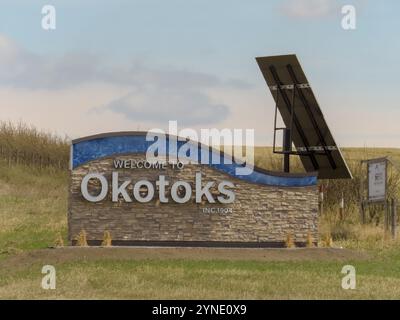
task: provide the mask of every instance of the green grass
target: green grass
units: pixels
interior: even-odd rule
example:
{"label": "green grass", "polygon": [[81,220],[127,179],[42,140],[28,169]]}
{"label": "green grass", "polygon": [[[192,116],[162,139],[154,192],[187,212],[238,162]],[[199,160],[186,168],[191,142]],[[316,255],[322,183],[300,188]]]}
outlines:
{"label": "green grass", "polygon": [[53,243],[58,233],[66,235],[67,190],[68,180],[68,176],[66,172],[50,169],[39,170],[23,166],[18,166],[8,167],[4,163],[0,163],[0,256],[21,251],[41,248],[45,248]]}
{"label": "green grass", "polygon": [[[126,260],[110,259],[67,261],[56,263],[57,275],[57,291],[48,291],[41,289],[40,285],[42,277],[41,268],[47,261],[27,263],[20,265],[7,263],[24,252],[28,253],[51,246],[60,233],[66,241],[67,221],[68,172],[48,168],[41,170],[23,166],[8,167],[5,163],[0,163],[0,298],[20,299],[25,298],[95,298],[150,299],[154,298],[185,299],[192,298],[207,299],[282,299],[286,298],[327,299],[357,299],[400,298],[400,251],[398,243],[384,240],[382,229],[370,226],[362,227],[353,218],[343,222],[351,229],[346,234],[347,238],[337,242],[336,245],[368,251],[372,257],[366,260],[340,262],[330,261],[272,262],[248,261],[230,261],[212,260],[208,261],[155,259],[143,260]],[[366,155],[375,157],[390,154],[395,161],[400,161],[400,151],[396,149],[380,149],[374,150],[350,149],[345,151],[345,156],[357,162]],[[357,271],[357,290],[347,291],[341,288],[341,268],[347,263],[354,265]],[[267,149],[257,150],[258,165],[276,170],[280,160],[270,154]],[[331,220],[322,220],[323,231],[330,232]]]}
{"label": "green grass", "polygon": [[296,299],[400,299],[400,256],[392,253],[373,261],[352,261],[346,262],[355,266],[357,274],[357,290],[342,290],[341,285],[343,262],[271,262],[267,263],[252,261],[197,261],[175,260],[86,261],[64,263],[56,266],[57,272],[57,289],[48,291],[40,288],[42,264],[32,265],[22,270],[0,271],[0,297],[9,299],[36,298],[54,299],[59,298],[73,299],[78,298],[92,299],[96,298],[129,299]]}

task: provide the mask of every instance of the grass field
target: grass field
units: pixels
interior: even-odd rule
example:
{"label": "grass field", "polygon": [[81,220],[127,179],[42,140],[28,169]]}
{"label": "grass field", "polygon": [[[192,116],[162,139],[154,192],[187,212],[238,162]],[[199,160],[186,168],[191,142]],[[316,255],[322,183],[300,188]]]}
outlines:
{"label": "grass field", "polygon": [[[57,290],[47,291],[40,288],[41,275],[40,271],[44,261],[38,262],[20,261],[23,266],[12,266],[2,263],[3,268],[0,272],[0,297],[14,299],[29,298],[73,298],[152,299],[300,299],[355,299],[400,298],[400,257],[398,253],[391,252],[371,260],[325,261],[270,261],[222,260],[218,259],[208,260],[164,258],[106,258],[106,257],[94,259],[89,256],[80,259],[55,263],[57,271]],[[357,272],[357,290],[342,290],[341,285],[341,268],[348,263],[355,265]],[[52,258],[46,263],[53,263]],[[100,249],[105,251],[116,249]]]}
{"label": "grass field", "polygon": [[[344,223],[346,236],[335,241],[334,246],[356,250],[339,259],[333,254],[317,258],[309,256],[304,259],[290,259],[300,251],[287,251],[290,258],[284,261],[266,251],[261,254],[264,258],[243,255],[234,259],[229,256],[201,255],[168,255],[160,256],[132,253],[128,255],[119,256],[106,251],[119,249],[95,249],[103,251],[94,256],[82,250],[93,250],[74,248],[76,254],[66,253],[65,249],[45,249],[53,244],[59,233],[66,240],[66,223],[68,172],[57,169],[47,168],[39,170],[28,166],[9,166],[3,161],[0,165],[0,298],[14,299],[29,298],[131,298],[139,299],[160,298],[240,299],[245,298],[273,299],[296,298],[317,299],[321,298],[338,299],[400,298],[400,243],[386,239],[380,226],[359,226],[352,212]],[[347,158],[357,161],[367,153],[370,157],[390,154],[394,161],[400,161],[400,150],[392,149],[363,150],[350,149],[344,151]],[[54,264],[57,271],[57,289],[53,291],[41,290],[41,269],[44,264]],[[341,269],[346,264],[355,265],[357,273],[357,289],[348,291],[341,288]],[[321,231],[330,232],[333,227],[337,227],[337,222],[321,216]],[[264,157],[263,150],[257,150],[258,156]]]}

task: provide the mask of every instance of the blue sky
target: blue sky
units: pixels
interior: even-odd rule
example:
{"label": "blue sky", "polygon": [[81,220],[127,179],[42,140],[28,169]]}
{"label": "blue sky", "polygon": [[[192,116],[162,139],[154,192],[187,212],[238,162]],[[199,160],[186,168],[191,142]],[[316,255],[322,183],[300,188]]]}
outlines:
{"label": "blue sky", "polygon": [[[189,0],[155,1],[48,0],[44,1],[0,0],[0,65],[7,70],[6,75],[0,76],[0,93],[7,104],[1,118],[5,120],[20,120],[73,137],[105,131],[145,129],[155,127],[166,127],[168,118],[177,119],[182,126],[209,127],[256,128],[257,144],[271,144],[273,102],[253,57],[279,54],[296,53],[301,62],[338,143],[344,146],[387,146],[400,147],[400,131],[397,124],[400,114],[397,100],[400,48],[400,22],[398,15],[400,4],[397,0],[372,1],[368,0],[349,1],[321,0],[247,1],[199,1]],[[353,4],[357,11],[357,30],[346,31],[341,28],[341,7],[345,4]],[[55,5],[57,15],[57,29],[50,31],[41,29],[41,7],[47,4]]]}

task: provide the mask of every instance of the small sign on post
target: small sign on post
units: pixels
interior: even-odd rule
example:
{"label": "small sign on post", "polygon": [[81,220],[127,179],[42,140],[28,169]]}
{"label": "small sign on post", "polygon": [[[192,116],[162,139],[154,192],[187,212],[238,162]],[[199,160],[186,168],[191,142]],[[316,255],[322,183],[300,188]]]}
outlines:
{"label": "small sign on post", "polygon": [[[361,161],[361,165],[366,164],[367,166],[367,183],[365,184],[365,179],[361,178],[360,181],[360,210],[362,223],[366,223],[366,208],[373,205],[383,205],[384,209],[384,224],[385,232],[387,233],[391,230],[393,240],[396,238],[397,210],[396,199],[394,198],[390,200],[388,196],[388,166],[393,163],[386,157],[375,159],[365,160]],[[364,185],[367,186],[367,193],[364,192]]]}
{"label": "small sign on post", "polygon": [[366,223],[366,209],[371,205],[377,204],[381,204],[384,206],[385,228],[386,229],[388,218],[387,191],[387,173],[389,160],[385,157],[386,158],[381,158],[365,160],[361,161],[361,164],[366,164],[367,170],[366,179],[366,183],[367,191],[365,195],[364,190],[364,179],[360,178],[360,207],[361,219],[362,223]]}
{"label": "small sign on post", "polygon": [[387,178],[387,159],[380,159],[372,160],[368,162],[368,200],[371,202],[380,202],[386,200]]}

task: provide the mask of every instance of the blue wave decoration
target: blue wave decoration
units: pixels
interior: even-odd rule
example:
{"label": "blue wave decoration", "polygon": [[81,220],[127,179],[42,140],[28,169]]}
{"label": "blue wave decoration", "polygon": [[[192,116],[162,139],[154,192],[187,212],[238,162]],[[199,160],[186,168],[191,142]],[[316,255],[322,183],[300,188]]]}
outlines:
{"label": "blue wave decoration", "polygon": [[[97,159],[120,154],[142,153],[145,154],[154,141],[146,141],[146,133],[133,133],[129,134],[125,133],[117,134],[110,134],[100,135],[74,140],[72,143],[71,168],[74,169],[83,164]],[[262,171],[256,167],[250,175],[236,175],[236,169],[244,166],[233,160],[231,156],[228,156],[211,148],[206,147],[209,151],[207,159],[205,157],[204,149],[198,148],[198,159],[202,159],[201,164],[205,163],[209,166],[226,173],[236,178],[252,183],[274,186],[291,187],[313,186],[317,184],[317,173],[313,174],[297,175],[282,175],[278,173]],[[169,149],[169,135],[166,138],[166,150],[161,151],[166,154],[176,156],[179,149],[185,144],[191,144],[196,147],[199,145],[197,142],[177,141],[177,149],[173,148]],[[210,161],[216,157],[220,159],[219,164],[215,164]],[[186,154],[190,155],[190,151]]]}

